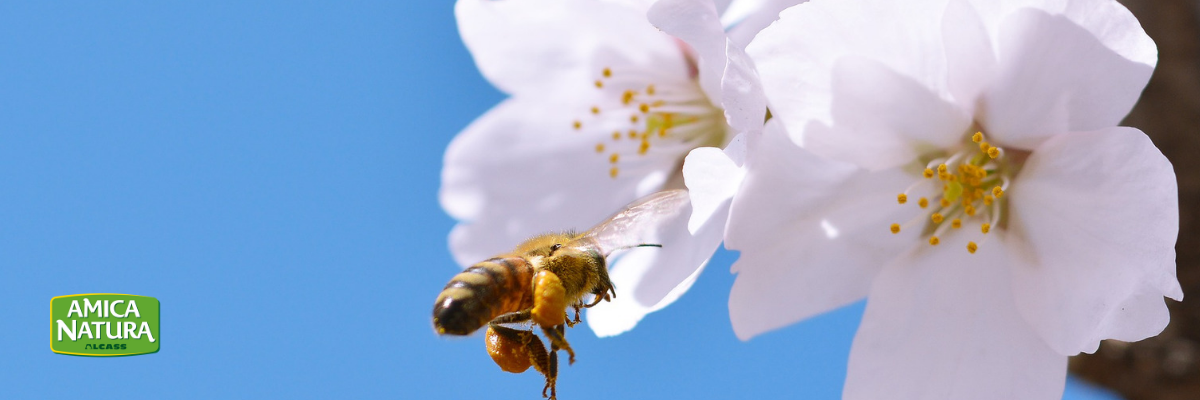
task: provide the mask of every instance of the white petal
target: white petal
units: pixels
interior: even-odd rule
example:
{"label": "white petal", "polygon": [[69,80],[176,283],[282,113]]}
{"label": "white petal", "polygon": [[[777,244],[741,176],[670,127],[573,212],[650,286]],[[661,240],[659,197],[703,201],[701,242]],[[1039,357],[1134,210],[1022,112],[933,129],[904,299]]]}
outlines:
{"label": "white petal", "polygon": [[975,113],[976,100],[984,88],[993,80],[997,63],[989,34],[983,20],[969,2],[952,1],[948,4],[942,23],[944,44],[946,49],[947,67],[947,84],[957,103],[966,113],[971,115]]}
{"label": "white petal", "polygon": [[736,335],[743,340],[847,304],[863,297],[880,265],[912,243],[915,230],[892,236],[888,226],[894,222],[902,222],[912,216],[912,210],[896,205],[896,197],[914,178],[896,170],[867,172],[848,164],[827,161],[796,147],[776,125],[769,122],[761,141],[752,142],[746,159],[747,173],[733,201],[726,236],[726,247],[742,252],[732,270],[738,274],[730,296],[730,315]]}
{"label": "white petal", "polygon": [[[897,74],[911,79],[937,97],[948,97],[945,88],[945,58],[941,37],[941,15],[945,8],[945,0],[913,0],[900,2],[887,0],[840,1],[824,0],[804,3],[781,11],[779,20],[761,31],[747,48],[747,52],[755,62],[773,115],[781,119],[792,136],[804,134],[804,128],[814,121],[833,126],[835,108],[834,66],[847,55],[876,61]],[[802,138],[796,138],[798,143],[807,146]],[[905,104],[906,99],[893,104]],[[837,155],[818,152],[831,157]]]}
{"label": "white petal", "polygon": [[693,208],[688,226],[690,232],[694,232],[714,218],[727,219],[729,206],[745,174],[745,170],[737,165],[726,153],[719,149],[710,147],[703,147],[692,150],[684,161],[683,173]]}
{"label": "white petal", "polygon": [[571,110],[580,109],[568,102],[543,102],[538,99],[513,98],[503,102],[475,121],[452,141],[447,150],[442,176],[441,203],[450,215],[462,221],[451,234],[450,245],[456,261],[465,266],[501,252],[510,250],[521,241],[539,233],[572,229],[587,229],[631,201],[658,188],[662,184],[639,188],[648,177],[665,175],[676,168],[679,161],[674,156],[643,159],[621,164],[621,172],[615,180],[609,176],[610,164],[606,154],[596,154],[595,144],[609,136],[607,131],[591,132],[586,123],[580,131],[571,130]]}
{"label": "white petal", "polygon": [[703,226],[693,235],[687,230],[687,218],[690,210],[685,210],[679,217],[666,223],[660,232],[662,248],[639,248],[631,250],[617,259],[611,269],[610,276],[618,294],[611,302],[598,305],[588,311],[587,318],[588,324],[598,336],[609,336],[619,334],[631,329],[648,313],[663,308],[676,300],[689,289],[721,242],[726,220],[724,213]]}
{"label": "white petal", "polygon": [[995,239],[986,243],[974,255],[966,252],[967,235],[952,235],[939,246],[920,245],[910,254],[885,267],[875,280],[860,327],[852,345],[843,399],[934,399],[1011,400],[1061,399],[1064,387],[1067,358],[1051,350],[1032,330],[1016,310],[1010,290],[1003,243]]}
{"label": "white petal", "polygon": [[1179,300],[1183,295],[1175,275],[1175,246],[1179,222],[1176,181],[1171,164],[1142,132],[1132,128],[1116,127],[1098,131],[1065,133],[1052,137],[1034,151],[1006,193],[1010,200],[1010,235],[1021,247],[1014,264],[1015,296],[1021,311],[1041,336],[1058,352],[1065,355],[1095,351],[1101,339],[1139,340],[1159,333],[1169,321],[1162,295]]}
{"label": "white petal", "polygon": [[721,80],[721,100],[727,122],[734,131],[755,134],[759,133],[763,128],[766,112],[766,100],[761,81],[754,66],[752,61],[742,48],[731,42],[726,42],[726,49],[727,61],[724,74]]}
{"label": "white petal", "polygon": [[1122,56],[1132,61],[1153,66],[1157,59],[1157,51],[1153,42],[1146,34],[1133,14],[1119,2],[1110,0],[1009,0],[1005,1],[985,0],[968,0],[977,11],[990,32],[997,32],[1002,22],[1014,11],[1029,8],[1043,11],[1052,15],[1061,15],[1087,30],[1106,46]]}
{"label": "white petal", "polygon": [[1153,72],[1154,64],[1130,60],[1109,48],[1092,33],[1064,16],[1033,9],[1022,9],[1014,12],[1001,23],[997,34],[998,64],[997,76],[984,95],[981,122],[995,142],[1031,150],[1052,134],[1070,131],[1094,130],[1115,125],[1128,114]]}
{"label": "white petal", "polygon": [[972,121],[965,112],[914,80],[895,72],[878,61],[858,56],[847,56],[834,63],[831,106],[833,119],[832,126],[811,123],[801,135],[802,144],[815,153],[873,170],[896,167],[912,162],[917,156],[931,148],[948,148],[960,142]]}
{"label": "white petal", "polygon": [[757,33],[778,19],[779,12],[789,7],[802,3],[808,0],[734,0],[721,17],[722,24],[727,28],[729,39],[737,46],[743,48],[754,38]]}
{"label": "white petal", "polygon": [[507,1],[459,0],[455,6],[460,33],[483,75],[501,90],[510,94],[549,93],[577,86],[586,87],[599,77],[603,68],[624,65],[649,66],[686,77],[687,67],[676,44],[670,37],[661,33],[646,21],[644,8],[636,2],[536,0]]}
{"label": "white petal", "polygon": [[726,63],[725,50],[726,36],[720,24],[717,8],[712,0],[658,0],[645,15],[654,26],[688,44],[697,53],[700,85],[707,96],[715,102],[719,101],[721,80]]}

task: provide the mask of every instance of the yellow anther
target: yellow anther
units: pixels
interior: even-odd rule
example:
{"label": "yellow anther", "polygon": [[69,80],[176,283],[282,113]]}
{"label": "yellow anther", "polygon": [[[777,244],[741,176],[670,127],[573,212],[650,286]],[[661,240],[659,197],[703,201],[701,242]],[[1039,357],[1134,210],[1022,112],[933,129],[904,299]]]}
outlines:
{"label": "yellow anther", "polygon": [[956,218],[951,221],[951,224],[952,228],[956,229],[961,228],[962,223],[961,219],[957,218]]}
{"label": "yellow anther", "polygon": [[602,143],[600,143],[596,145],[595,149],[597,153],[603,153],[605,149],[605,145]]}
{"label": "yellow anther", "polygon": [[989,143],[987,142],[980,142],[979,145],[980,151],[986,151],[991,147]]}
{"label": "yellow anther", "polygon": [[649,84],[646,89],[646,93],[649,95],[654,95],[655,93],[655,87],[653,84]]}
{"label": "yellow anther", "polygon": [[618,168],[616,167],[612,167],[610,170],[610,177],[615,178],[617,177],[618,173]]}
{"label": "yellow anther", "polygon": [[573,122],[573,128],[576,130],[580,130],[582,126],[582,125],[581,121],[577,121],[579,120]]}
{"label": "yellow anther", "polygon": [[935,246],[939,244],[940,242],[939,238],[936,236],[931,236],[929,240],[929,244]]}
{"label": "yellow anther", "polygon": [[650,107],[648,104],[642,103],[641,105],[640,103],[639,110],[643,113],[648,113],[650,109]]}
{"label": "yellow anther", "polygon": [[965,208],[965,213],[969,216],[973,216],[977,213],[975,212],[977,211],[975,207],[971,205],[967,205],[963,208]]}
{"label": "yellow anther", "polygon": [[612,154],[611,154],[609,159],[611,164],[612,163],[614,164],[617,163],[619,160],[619,155],[618,153],[614,153]]}
{"label": "yellow anther", "polygon": [[928,205],[928,199],[923,197],[919,199],[918,204],[920,208],[926,208]]}
{"label": "yellow anther", "polygon": [[992,195],[997,199],[1001,198],[1004,192],[1000,186],[997,186],[992,189]]}
{"label": "yellow anther", "polygon": [[982,132],[976,132],[972,137],[973,142],[978,143],[982,142],[983,136]]}
{"label": "yellow anther", "polygon": [[990,158],[994,159],[1000,156],[1000,148],[996,147],[991,147],[987,150],[987,154],[988,154]]}
{"label": "yellow anther", "polygon": [[983,223],[981,227],[981,231],[984,235],[985,234],[989,233],[991,227],[989,223]]}
{"label": "yellow anther", "polygon": [[626,105],[630,104],[634,97],[636,93],[631,90],[627,90],[623,93],[622,98],[622,104]]}
{"label": "yellow anther", "polygon": [[939,203],[942,207],[947,207],[950,205],[950,201],[948,199],[944,198],[942,198]]}
{"label": "yellow anther", "polygon": [[636,115],[632,115],[630,118],[630,122],[635,124],[639,121],[639,117]]}
{"label": "yellow anther", "polygon": [[614,140],[618,140],[622,137],[621,132],[617,131],[614,131],[612,135],[612,139]]}
{"label": "yellow anther", "polygon": [[907,195],[902,193],[900,194],[899,194],[897,198],[899,204],[905,204],[907,201]]}
{"label": "yellow anther", "polygon": [[631,130],[628,131],[628,135],[630,139],[634,139],[637,138],[638,134],[636,130],[631,129]]}
{"label": "yellow anther", "polygon": [[650,148],[650,144],[648,141],[644,140],[641,143],[638,151],[639,155],[643,155],[647,153],[648,149]]}
{"label": "yellow anther", "polygon": [[931,220],[936,224],[941,223],[944,219],[943,215],[935,212],[931,216]]}
{"label": "yellow anther", "polygon": [[969,242],[967,246],[967,250],[972,254],[973,254],[977,251],[978,247],[976,243],[972,241],[973,242]]}
{"label": "yellow anther", "polygon": [[937,168],[937,173],[938,171],[939,175],[943,174],[946,174],[948,168],[946,164],[939,164]]}
{"label": "yellow anther", "polygon": [[590,108],[592,109],[591,110],[592,114],[598,114],[600,113],[600,109],[598,107],[594,106]]}
{"label": "yellow anther", "polygon": [[610,68],[607,67],[603,69],[602,74],[605,78],[609,78],[612,76],[612,72]]}
{"label": "yellow anther", "polygon": [[661,137],[665,137],[667,133],[667,129],[665,128],[660,128],[658,131],[658,136]]}
{"label": "yellow anther", "polygon": [[934,176],[934,172],[932,169],[928,168],[926,168],[923,173],[924,177],[927,178],[931,178]]}
{"label": "yellow anther", "polygon": [[894,223],[890,225],[890,229],[893,234],[897,234],[900,232],[901,228],[899,224]]}
{"label": "yellow anther", "polygon": [[983,202],[985,206],[989,206],[992,205],[993,201],[993,197],[989,196],[984,196],[983,198]]}
{"label": "yellow anther", "polygon": [[599,80],[596,80],[594,83],[595,87],[598,88],[602,88],[603,86],[603,82]]}

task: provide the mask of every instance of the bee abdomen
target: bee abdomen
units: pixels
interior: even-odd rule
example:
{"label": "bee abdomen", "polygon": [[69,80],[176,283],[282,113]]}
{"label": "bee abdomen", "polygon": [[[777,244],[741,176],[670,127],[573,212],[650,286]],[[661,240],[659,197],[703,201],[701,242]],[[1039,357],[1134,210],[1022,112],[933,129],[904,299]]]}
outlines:
{"label": "bee abdomen", "polygon": [[480,328],[489,321],[502,314],[521,310],[532,306],[532,292],[530,288],[533,271],[532,266],[522,258],[513,257],[509,258],[495,258],[475,264],[452,278],[438,297],[433,310],[433,319],[435,327],[439,334],[467,335]]}

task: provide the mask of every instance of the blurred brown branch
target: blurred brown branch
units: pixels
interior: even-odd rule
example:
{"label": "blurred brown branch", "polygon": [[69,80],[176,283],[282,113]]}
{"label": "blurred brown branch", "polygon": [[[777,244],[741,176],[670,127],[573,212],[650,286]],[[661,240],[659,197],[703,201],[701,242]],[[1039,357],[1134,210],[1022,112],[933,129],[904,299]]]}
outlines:
{"label": "blurred brown branch", "polygon": [[1178,303],[1168,300],[1171,316],[1171,323],[1159,336],[1135,343],[1105,341],[1095,355],[1084,354],[1071,359],[1070,370],[1087,380],[1112,389],[1130,400],[1165,399],[1200,399],[1200,76],[1200,0],[1119,0],[1135,14],[1148,34],[1157,44],[1159,52],[1158,65],[1139,102],[1123,124],[1139,128],[1146,133],[1173,164],[1179,185],[1180,231],[1177,246],[1177,273],[1185,295],[1185,302]]}

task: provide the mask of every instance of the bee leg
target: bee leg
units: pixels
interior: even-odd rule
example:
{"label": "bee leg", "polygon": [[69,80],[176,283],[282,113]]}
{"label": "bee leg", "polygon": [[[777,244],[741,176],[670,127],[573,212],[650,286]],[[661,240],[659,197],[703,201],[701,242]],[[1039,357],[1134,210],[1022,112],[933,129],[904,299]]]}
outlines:
{"label": "bee leg", "polygon": [[546,377],[546,384],[543,389],[543,397],[547,397],[546,392],[549,388],[551,400],[556,399],[555,392],[557,369],[557,353],[548,352],[542,341],[531,331],[519,330],[502,326],[494,322],[489,325],[498,334],[510,339],[521,343],[535,369]]}
{"label": "bee leg", "polygon": [[580,313],[581,307],[586,307],[581,303],[577,303],[572,306],[574,309],[574,316],[573,320],[568,318],[566,324],[567,322],[568,327],[572,327],[580,322],[581,322]]}
{"label": "bee leg", "polygon": [[565,338],[565,325],[557,325],[559,326],[549,328],[545,327],[542,327],[543,332],[551,342],[552,352],[561,349],[567,351],[569,358],[569,364],[573,364],[575,360],[575,355],[573,350],[567,342]]}
{"label": "bee leg", "polygon": [[489,325],[496,326],[500,324],[521,323],[528,321],[532,318],[531,308],[521,311],[503,314],[490,321]]}
{"label": "bee leg", "polygon": [[612,299],[616,297],[614,285],[610,279],[606,268],[599,268],[598,273],[600,282],[598,284],[595,291],[593,293],[604,298],[604,300],[610,300],[609,294],[606,292],[611,292]]}

